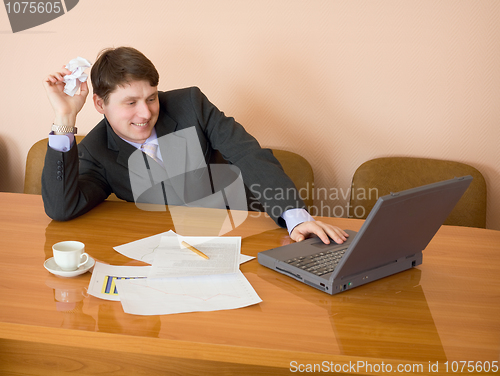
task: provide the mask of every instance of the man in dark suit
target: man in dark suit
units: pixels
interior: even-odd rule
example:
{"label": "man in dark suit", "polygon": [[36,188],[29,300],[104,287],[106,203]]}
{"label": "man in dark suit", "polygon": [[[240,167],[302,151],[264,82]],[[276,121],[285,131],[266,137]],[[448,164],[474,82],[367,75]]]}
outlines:
{"label": "man in dark suit", "polygon": [[[287,176],[270,150],[261,148],[257,140],[245,131],[243,127],[232,118],[226,116],[214,106],[198,88],[189,88],[163,92],[157,90],[159,75],[151,61],[138,51],[128,46],[103,50],[91,70],[94,107],[105,117],[86,136],[77,147],[74,140],[76,117],[84,104],[89,91],[86,81],[81,84],[80,93],[71,97],[64,92],[64,76],[71,73],[67,68],[46,77],[44,85],[55,114],[42,179],[42,193],[46,213],[52,218],[58,220],[69,220],[85,213],[107,198],[112,193],[127,201],[136,201],[130,177],[129,160],[133,153],[141,150],[151,157],[144,156],[147,165],[175,166],[171,157],[178,155],[169,151],[177,145],[165,146],[160,140],[165,136],[190,131],[194,134],[195,142],[190,142],[179,154],[187,154],[184,160],[192,166],[184,171],[189,171],[202,163],[209,164],[219,152],[225,161],[239,168],[246,187],[250,187],[261,202],[269,215],[282,227],[287,227],[293,240],[300,241],[311,234],[317,234],[324,242],[329,243],[328,236],[340,243],[346,239],[347,234],[339,228],[315,220],[304,210],[304,205],[298,194],[287,197],[269,192],[296,192],[293,182]],[[166,194],[165,202],[171,205],[170,199]]]}

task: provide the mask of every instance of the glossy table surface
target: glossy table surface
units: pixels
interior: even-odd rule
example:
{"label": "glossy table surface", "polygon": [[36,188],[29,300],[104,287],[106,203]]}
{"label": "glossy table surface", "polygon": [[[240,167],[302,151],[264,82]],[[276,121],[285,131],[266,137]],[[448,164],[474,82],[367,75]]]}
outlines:
{"label": "glossy table surface", "polygon": [[[202,361],[207,375],[211,366],[241,374],[247,369],[264,374],[294,373],[319,364],[331,370],[337,365],[361,362],[373,368],[343,368],[344,373],[381,374],[374,371],[385,365],[393,368],[422,364],[422,375],[437,363],[441,372],[445,372],[446,364],[462,367],[461,361],[472,361],[477,372],[477,363],[498,365],[500,358],[500,231],[448,226],[443,226],[425,250],[423,264],[418,267],[334,296],[326,294],[259,265],[256,259],[242,265],[241,269],[263,301],[259,304],[235,310],[156,316],[137,316],[125,314],[120,303],[101,300],[87,294],[91,273],[72,278],[63,278],[52,275],[42,265],[52,255],[51,244],[65,240],[78,240],[86,243],[86,251],[98,261],[115,265],[142,265],[114,251],[113,247],[172,229],[182,235],[218,235],[213,212],[192,210],[174,229],[169,211],[141,211],[132,203],[107,201],[83,216],[68,222],[52,221],[44,214],[41,196],[0,192],[0,350],[6,360],[7,348],[22,348],[23,360],[31,357],[29,345],[57,346],[90,352],[95,359],[109,351],[124,357],[113,359],[115,363],[127,360],[131,365],[134,356],[169,357],[162,365],[171,370],[176,367],[180,374],[190,374],[188,365],[192,361]],[[286,230],[277,227],[270,218],[261,213],[250,213],[244,223],[225,235],[242,236],[242,253],[256,257],[258,252],[290,242]],[[317,218],[346,229],[358,230],[364,221],[338,218]]]}

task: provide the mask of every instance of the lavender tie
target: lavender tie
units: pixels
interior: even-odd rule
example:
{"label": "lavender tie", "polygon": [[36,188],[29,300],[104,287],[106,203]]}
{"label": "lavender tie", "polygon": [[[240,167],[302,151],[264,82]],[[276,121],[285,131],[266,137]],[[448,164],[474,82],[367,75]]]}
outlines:
{"label": "lavender tie", "polygon": [[161,160],[157,158],[157,151],[158,145],[154,144],[144,144],[142,145],[141,146],[141,150],[153,159],[159,164],[162,166],[163,166],[163,164]]}

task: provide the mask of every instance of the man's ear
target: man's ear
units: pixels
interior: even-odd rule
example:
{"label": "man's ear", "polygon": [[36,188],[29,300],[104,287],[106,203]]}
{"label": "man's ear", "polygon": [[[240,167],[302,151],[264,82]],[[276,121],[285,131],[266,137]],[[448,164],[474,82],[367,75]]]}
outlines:
{"label": "man's ear", "polygon": [[104,114],[104,100],[96,94],[93,94],[93,99],[94,105],[96,109],[100,114]]}

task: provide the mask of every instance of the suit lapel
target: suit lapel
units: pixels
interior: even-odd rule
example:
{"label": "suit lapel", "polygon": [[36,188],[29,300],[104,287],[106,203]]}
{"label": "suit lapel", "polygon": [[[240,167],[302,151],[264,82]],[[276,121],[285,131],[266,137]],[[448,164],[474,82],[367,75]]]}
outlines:
{"label": "suit lapel", "polygon": [[106,118],[104,118],[106,124],[107,136],[107,145],[108,149],[114,151],[118,153],[117,160],[116,158],[117,163],[127,168],[128,168],[128,160],[130,156],[136,149],[135,147],[124,141],[114,132]]}
{"label": "suit lapel", "polygon": [[164,135],[172,133],[176,130],[177,126],[177,123],[170,117],[168,115],[165,109],[161,105],[160,112],[155,128],[157,133],[157,137],[159,138]]}

